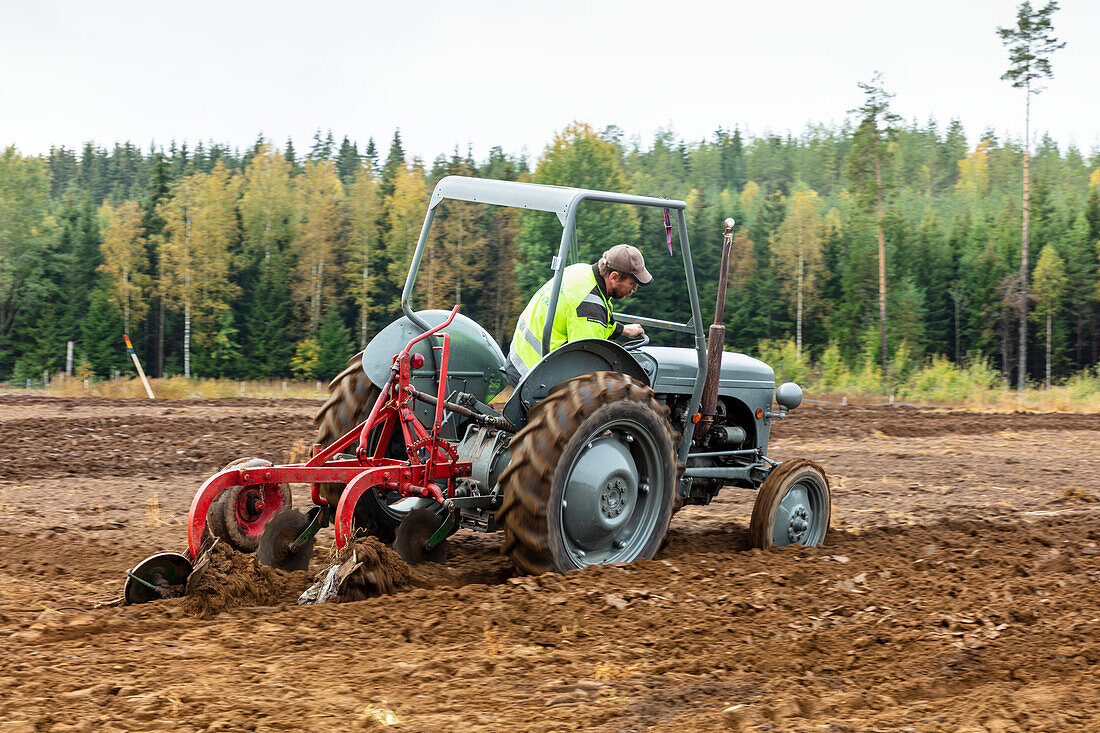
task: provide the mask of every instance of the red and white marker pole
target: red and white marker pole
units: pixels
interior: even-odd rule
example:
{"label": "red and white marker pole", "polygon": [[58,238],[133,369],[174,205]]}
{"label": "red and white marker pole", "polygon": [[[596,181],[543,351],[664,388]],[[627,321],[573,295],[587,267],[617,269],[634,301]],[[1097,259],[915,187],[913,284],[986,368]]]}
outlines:
{"label": "red and white marker pole", "polygon": [[155,399],[149,383],[130,340],[127,334],[124,334],[124,338],[127,349],[134,363],[148,395],[150,399]]}

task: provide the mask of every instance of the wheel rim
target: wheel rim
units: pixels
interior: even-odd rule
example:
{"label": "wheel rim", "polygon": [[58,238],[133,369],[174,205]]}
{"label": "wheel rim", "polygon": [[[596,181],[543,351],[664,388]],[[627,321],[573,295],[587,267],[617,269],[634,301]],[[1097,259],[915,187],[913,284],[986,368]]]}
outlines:
{"label": "wheel rim", "polygon": [[265,484],[242,487],[237,495],[233,510],[233,518],[236,523],[248,537],[259,537],[267,523],[272,517],[283,509],[282,493],[279,484]]}
{"label": "wheel rim", "polygon": [[561,534],[567,554],[576,567],[605,563],[630,562],[638,558],[651,537],[660,516],[660,489],[667,480],[661,449],[645,427],[633,420],[621,420],[603,426],[589,437],[584,447],[569,467],[560,509]]}
{"label": "wheel rim", "polygon": [[777,547],[797,544],[812,546],[820,544],[824,537],[828,522],[826,487],[815,477],[804,477],[792,484],[784,495],[777,508],[772,531],[772,540]]}

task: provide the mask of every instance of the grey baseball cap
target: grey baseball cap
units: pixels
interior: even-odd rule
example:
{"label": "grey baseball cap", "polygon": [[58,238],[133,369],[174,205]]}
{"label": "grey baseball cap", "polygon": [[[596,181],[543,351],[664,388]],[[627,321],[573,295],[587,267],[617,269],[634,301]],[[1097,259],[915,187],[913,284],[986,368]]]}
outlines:
{"label": "grey baseball cap", "polygon": [[640,285],[648,285],[654,278],[646,268],[643,256],[639,249],[631,245],[625,244],[619,244],[606,251],[602,256],[612,270],[632,275]]}

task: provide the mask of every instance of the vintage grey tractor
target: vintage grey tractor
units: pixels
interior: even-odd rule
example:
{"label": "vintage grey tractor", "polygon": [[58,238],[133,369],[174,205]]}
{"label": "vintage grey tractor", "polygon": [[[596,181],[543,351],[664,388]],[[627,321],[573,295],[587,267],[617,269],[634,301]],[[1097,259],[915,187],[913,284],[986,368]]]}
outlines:
{"label": "vintage grey tractor", "polygon": [[[817,545],[825,539],[831,518],[830,486],[822,468],[801,458],[778,464],[766,456],[771,424],[801,403],[801,389],[791,382],[775,388],[773,370],[758,359],[724,351],[722,319],[734,220],[727,219],[714,323],[705,336],[682,201],[583,189],[451,176],[441,180],[434,189],[401,297],[403,316],[383,329],[330,385],[331,395],[317,416],[318,435],[312,458],[303,463],[276,466],[256,458],[241,458],[207,480],[193,499],[188,522],[188,555],[155,556],[131,570],[126,597],[142,601],[173,593],[212,536],[279,569],[304,569],[308,564],[318,529],[333,523],[338,547],[365,533],[391,543],[410,562],[443,559],[447,537],[459,529],[504,532],[504,550],[522,573],[565,572],[590,565],[652,558],[664,544],[672,515],[684,504],[708,504],[724,486],[757,491],[749,532],[754,546]],[[554,282],[540,360],[507,395],[504,352],[485,329],[456,311],[414,311],[412,297],[436,210],[450,200],[554,213],[562,226],[560,245],[550,264]],[[568,257],[575,247],[579,206],[628,205],[664,209],[670,238],[675,219],[691,315],[687,323],[615,313],[616,321],[687,334],[695,348],[650,347],[647,337],[624,345],[600,338],[575,341],[549,351],[553,318]],[[291,507],[290,483],[311,483],[313,506],[305,514]]]}
{"label": "vintage grey tractor", "polygon": [[[454,495],[440,502],[431,497],[407,496],[396,490],[366,492],[358,499],[356,526],[396,543],[402,554],[412,559],[439,546],[441,527],[505,532],[505,550],[520,570],[535,573],[652,557],[664,541],[671,515],[683,504],[708,504],[724,485],[758,490],[750,525],[751,541],[759,547],[821,544],[828,530],[831,508],[829,483],[821,467],[803,459],[777,464],[767,458],[770,425],[801,403],[801,389],[791,382],[776,389],[772,368],[757,359],[723,350],[722,317],[733,221],[727,222],[714,325],[705,339],[682,201],[581,189],[448,176],[435,187],[402,295],[404,316],[383,329],[330,385],[331,396],[316,416],[319,446],[329,446],[367,419],[391,373],[395,354],[410,340],[447,320],[447,311],[414,311],[410,302],[436,208],[451,200],[554,212],[563,226],[560,246],[550,265],[558,293],[581,205],[625,204],[670,210],[676,223],[692,317],[685,323],[615,313],[616,321],[693,335],[696,348],[654,347],[645,339],[624,345],[593,339],[572,342],[549,353],[521,380],[499,412],[486,404],[507,387],[504,352],[486,330],[460,314],[444,330],[451,338],[446,389],[437,384],[439,350],[423,340],[415,344],[410,383],[420,395],[446,391],[463,410],[447,412],[439,433],[456,447],[457,460],[470,463],[471,474],[455,481]],[[413,410],[423,426],[431,428],[435,405],[419,400]],[[391,458],[405,458],[407,445],[395,430],[386,449]],[[335,504],[343,486],[324,487]],[[549,345],[552,317],[542,336]]]}

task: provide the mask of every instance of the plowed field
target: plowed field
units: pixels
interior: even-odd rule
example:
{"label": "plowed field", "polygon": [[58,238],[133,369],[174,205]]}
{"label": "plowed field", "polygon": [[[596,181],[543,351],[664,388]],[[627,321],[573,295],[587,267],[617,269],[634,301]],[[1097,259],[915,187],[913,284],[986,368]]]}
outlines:
{"label": "plowed field", "polygon": [[[499,550],[500,536],[455,535],[447,565],[422,572],[409,590],[365,601],[300,608],[293,603],[307,576],[276,606],[234,608],[206,619],[188,616],[180,599],[129,607],[108,605],[120,595],[125,570],[155,551],[185,549],[185,516],[194,491],[209,474],[244,454],[282,460],[297,440],[309,441],[316,402],[289,400],[80,400],[0,396],[0,731],[73,730],[557,730],[1100,731],[1100,415],[981,414],[896,407],[802,407],[775,428],[771,454],[776,460],[806,456],[827,468],[834,492],[833,528],[825,547],[764,553],[747,548],[752,493],[729,488],[710,507],[690,507],[675,516],[670,544],[655,561],[591,569],[564,576],[516,577]],[[322,568],[333,534],[324,531],[312,570]],[[295,487],[295,504],[308,504],[307,487]]]}

